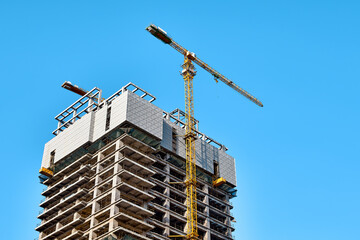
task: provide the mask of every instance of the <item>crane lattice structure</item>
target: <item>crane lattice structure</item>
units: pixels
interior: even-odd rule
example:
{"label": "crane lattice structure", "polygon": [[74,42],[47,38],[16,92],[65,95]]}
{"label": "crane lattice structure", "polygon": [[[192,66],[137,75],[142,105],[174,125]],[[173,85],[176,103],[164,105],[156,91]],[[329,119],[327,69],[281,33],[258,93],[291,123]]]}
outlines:
{"label": "crane lattice structure", "polygon": [[169,237],[184,237],[191,240],[198,239],[197,208],[196,186],[197,182],[196,177],[195,138],[196,140],[196,135],[194,127],[195,123],[194,118],[193,83],[193,79],[196,74],[195,68],[193,62],[213,75],[216,82],[221,81],[259,106],[263,108],[263,104],[256,98],[241,88],[221,74],[209,66],[209,65],[197,58],[195,54],[190,52],[170,38],[166,32],[153,24],[152,24],[145,29],[148,31],[154,36],[166,44],[168,44],[184,56],[184,63],[182,66],[183,69],[181,75],[183,76],[185,89],[185,107],[186,129],[185,137],[186,147],[186,179],[183,183],[186,185],[187,199],[187,236],[182,236],[178,235]]}

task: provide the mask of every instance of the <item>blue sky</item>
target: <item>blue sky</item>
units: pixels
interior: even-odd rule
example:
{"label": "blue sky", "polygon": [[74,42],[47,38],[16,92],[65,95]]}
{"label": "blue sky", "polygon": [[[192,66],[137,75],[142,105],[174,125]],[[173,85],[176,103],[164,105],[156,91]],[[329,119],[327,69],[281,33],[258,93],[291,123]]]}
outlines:
{"label": "blue sky", "polygon": [[216,84],[208,73],[199,68],[194,84],[196,118],[200,120],[200,130],[229,147],[228,153],[236,158],[238,189],[238,197],[233,200],[236,220],[236,240],[339,240],[358,240],[360,235],[359,119],[360,59],[360,3],[356,1],[259,0],[221,1],[11,1],[2,0],[0,4],[0,75],[2,86],[1,143],[3,147],[1,180],[2,184],[0,229],[2,239],[34,239],[42,187],[37,178],[44,144],[52,138],[51,132],[56,128],[55,116],[78,98],[75,94],[60,88],[66,79],[88,90],[97,85],[108,96],[131,81],[158,97],[154,104],[167,111],[184,107],[183,81],[179,74],[182,56],[147,33],[144,29],[152,22],[166,30],[181,45],[196,53],[198,57],[264,102],[264,108],[260,108],[220,82]]}

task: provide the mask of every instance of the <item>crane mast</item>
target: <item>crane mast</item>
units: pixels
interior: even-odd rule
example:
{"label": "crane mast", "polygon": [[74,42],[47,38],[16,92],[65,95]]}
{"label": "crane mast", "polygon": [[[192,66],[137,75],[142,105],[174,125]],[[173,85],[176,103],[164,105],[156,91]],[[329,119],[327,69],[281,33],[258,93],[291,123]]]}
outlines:
{"label": "crane mast", "polygon": [[193,79],[196,73],[195,68],[191,60],[186,56],[184,56],[184,63],[182,66],[183,69],[181,74],[182,74],[184,80],[185,94],[185,113],[186,131],[185,135],[186,151],[186,178],[185,182],[187,195],[187,239],[197,239],[198,235],[197,216],[197,208],[196,185],[196,168],[195,145],[195,137],[196,137],[194,129],[194,112],[193,89]]}
{"label": "crane mast", "polygon": [[[198,239],[197,208],[196,186],[197,182],[196,177],[196,166],[195,147],[196,133],[194,127],[195,123],[194,112],[193,87],[193,79],[196,74],[195,68],[193,62],[195,63],[213,75],[216,81],[220,80],[262,108],[263,104],[256,98],[215,70],[195,56],[195,54],[190,52],[170,38],[165,31],[153,24],[152,24],[145,29],[148,31],[154,36],[166,44],[168,44],[184,56],[184,63],[182,66],[183,69],[181,73],[184,80],[185,96],[185,108],[186,130],[185,136],[186,148],[186,179],[184,183],[186,187],[187,199],[186,198],[187,208],[187,235],[182,237],[192,240]],[[180,237],[179,235],[169,237]]]}

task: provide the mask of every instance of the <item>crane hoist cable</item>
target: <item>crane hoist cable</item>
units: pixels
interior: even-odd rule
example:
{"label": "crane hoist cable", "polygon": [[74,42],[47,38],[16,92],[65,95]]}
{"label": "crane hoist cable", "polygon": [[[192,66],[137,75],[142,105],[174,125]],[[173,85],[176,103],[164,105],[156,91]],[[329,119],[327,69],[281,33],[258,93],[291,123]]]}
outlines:
{"label": "crane hoist cable", "polygon": [[195,147],[196,133],[194,127],[195,123],[194,112],[193,89],[193,79],[196,74],[195,68],[193,62],[214,76],[215,82],[221,81],[259,106],[263,108],[263,104],[259,100],[215,70],[201,60],[193,53],[187,50],[172,39],[164,30],[152,24],[145,29],[164,43],[169,45],[172,47],[184,56],[184,63],[182,66],[182,70],[181,74],[184,80],[185,96],[185,120],[186,126],[185,130],[186,154],[186,179],[184,183],[186,187],[187,199],[186,201],[187,205],[187,232],[186,236],[178,235],[174,235],[169,237],[184,237],[191,240],[198,239],[197,208],[196,186],[197,182],[196,177],[196,166]]}

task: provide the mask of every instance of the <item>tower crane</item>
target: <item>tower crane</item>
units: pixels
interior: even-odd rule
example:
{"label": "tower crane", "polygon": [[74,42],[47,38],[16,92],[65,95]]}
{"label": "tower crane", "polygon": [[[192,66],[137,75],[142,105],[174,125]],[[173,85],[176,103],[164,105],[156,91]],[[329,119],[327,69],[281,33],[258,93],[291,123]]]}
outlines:
{"label": "tower crane", "polygon": [[185,236],[180,235],[170,236],[171,237],[184,237],[191,240],[198,239],[197,208],[196,186],[197,182],[196,177],[195,138],[196,140],[196,135],[194,127],[194,112],[193,89],[193,79],[196,74],[195,68],[193,62],[214,76],[215,82],[221,81],[259,106],[263,108],[263,104],[256,98],[224,76],[212,68],[207,64],[201,60],[193,53],[189,51],[177,43],[163,30],[153,24],[152,24],[145,29],[164,43],[169,45],[184,56],[184,61],[181,74],[184,80],[185,94],[185,120],[186,126],[185,131],[186,153],[186,179],[184,183],[186,187],[187,199],[186,198],[187,208],[187,235]]}

